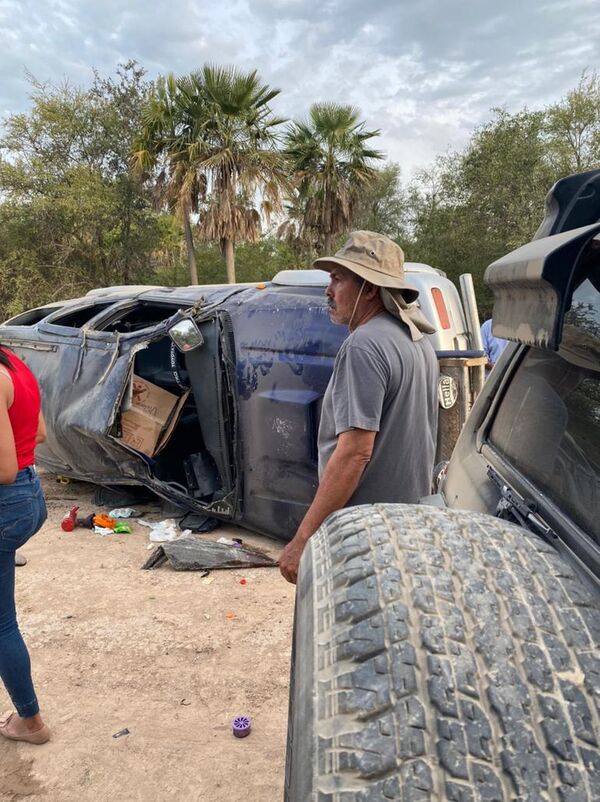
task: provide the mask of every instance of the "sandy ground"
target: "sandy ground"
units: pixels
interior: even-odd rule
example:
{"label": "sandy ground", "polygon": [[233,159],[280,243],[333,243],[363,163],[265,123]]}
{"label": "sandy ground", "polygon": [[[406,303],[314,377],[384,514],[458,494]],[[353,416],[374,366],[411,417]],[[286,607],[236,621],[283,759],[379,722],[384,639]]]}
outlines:
{"label": "sandy ground", "polygon": [[[92,511],[92,486],[81,483],[59,485],[52,476],[44,476],[50,519],[23,550],[29,565],[17,569],[17,604],[21,627],[30,651],[36,688],[43,714],[52,731],[52,740],[44,746],[0,742],[0,800],[34,799],[43,802],[102,802],[110,800],[161,800],[227,802],[243,799],[255,802],[279,802],[282,798],[287,718],[287,695],[294,589],[282,580],[277,568],[214,571],[209,584],[196,572],[175,572],[168,565],[149,572],[139,569],[148,556],[148,530],[136,525],[132,534],[101,537],[81,528],[67,534],[60,529],[60,519],[72,504],[80,504],[82,513]],[[223,526],[207,537],[239,536],[278,555],[278,543]],[[231,720],[242,713],[252,718],[252,734],[240,740],[231,735]],[[6,692],[0,684],[0,711],[11,708]],[[115,739],[114,734],[126,729],[130,732]]]}

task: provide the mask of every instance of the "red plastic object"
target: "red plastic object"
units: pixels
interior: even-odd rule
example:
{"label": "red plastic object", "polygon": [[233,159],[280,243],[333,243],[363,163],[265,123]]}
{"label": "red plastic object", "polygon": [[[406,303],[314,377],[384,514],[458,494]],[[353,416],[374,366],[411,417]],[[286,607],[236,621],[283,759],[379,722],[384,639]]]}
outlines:
{"label": "red plastic object", "polygon": [[247,584],[247,580],[243,578],[244,579],[241,579],[239,583],[242,585],[246,585]]}
{"label": "red plastic object", "polygon": [[74,530],[77,524],[77,512],[80,508],[78,506],[74,506],[67,515],[65,515],[61,522],[61,528],[65,531],[69,532]]}

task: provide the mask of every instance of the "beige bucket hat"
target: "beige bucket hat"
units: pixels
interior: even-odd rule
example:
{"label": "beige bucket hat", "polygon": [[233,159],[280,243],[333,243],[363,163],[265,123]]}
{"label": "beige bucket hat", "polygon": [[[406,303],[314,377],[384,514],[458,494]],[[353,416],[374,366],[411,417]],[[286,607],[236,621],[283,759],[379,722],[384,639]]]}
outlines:
{"label": "beige bucket hat", "polygon": [[405,281],[404,262],[404,254],[401,248],[387,236],[369,231],[354,231],[340,250],[333,256],[322,257],[315,260],[312,266],[329,272],[335,265],[344,267],[378,287],[401,290],[405,300],[409,303],[417,299],[419,292],[416,288]]}
{"label": "beige bucket hat", "polygon": [[418,341],[425,335],[435,332],[435,327],[427,320],[416,302],[419,295],[419,290],[405,281],[404,254],[401,248],[385,235],[367,231],[354,231],[341,249],[333,257],[323,257],[314,261],[313,266],[329,272],[336,265],[344,267],[379,288],[381,298],[387,312],[407,326],[413,341]]}

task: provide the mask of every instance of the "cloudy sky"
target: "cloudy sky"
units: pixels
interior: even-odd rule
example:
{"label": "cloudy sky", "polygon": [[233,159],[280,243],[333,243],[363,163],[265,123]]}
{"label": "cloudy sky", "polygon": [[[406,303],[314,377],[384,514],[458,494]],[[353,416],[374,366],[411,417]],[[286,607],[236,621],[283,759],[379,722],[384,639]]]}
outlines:
{"label": "cloudy sky", "polygon": [[539,108],[556,100],[575,86],[583,70],[600,67],[600,17],[597,0],[361,0],[185,0],[151,2],[138,0],[0,0],[2,47],[0,54],[0,112],[2,116],[29,108],[27,70],[40,80],[90,85],[92,66],[110,75],[118,62],[133,58],[146,68],[150,78],[169,71],[180,74],[192,71],[206,61],[257,69],[265,82],[282,89],[276,111],[289,117],[303,117],[312,101],[329,100],[357,105],[369,126],[381,130],[380,148],[401,165],[405,175],[449,148],[462,148],[473,128],[490,117],[490,107],[504,106],[513,111],[523,107]]}

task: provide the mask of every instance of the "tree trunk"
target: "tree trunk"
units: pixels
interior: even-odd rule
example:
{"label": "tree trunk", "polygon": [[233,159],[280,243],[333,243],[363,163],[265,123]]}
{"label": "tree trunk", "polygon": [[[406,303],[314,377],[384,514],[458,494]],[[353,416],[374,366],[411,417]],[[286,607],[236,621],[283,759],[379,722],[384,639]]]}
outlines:
{"label": "tree trunk", "polygon": [[190,281],[192,285],[198,285],[198,276],[196,259],[194,250],[194,246],[189,214],[185,211],[183,218],[184,231],[188,263],[190,274]]}
{"label": "tree trunk", "polygon": [[122,206],[121,221],[122,243],[124,257],[122,277],[125,285],[129,284],[130,280],[131,254],[132,254],[131,243],[131,223],[132,201],[132,189],[130,180],[126,185],[126,189],[124,201]]}
{"label": "tree trunk", "polygon": [[224,240],[224,253],[227,276],[227,280],[229,284],[236,284],[235,265],[234,244],[232,239],[229,238]]}
{"label": "tree trunk", "polygon": [[331,256],[331,245],[332,237],[330,232],[326,232],[324,238],[324,251],[323,256]]}

